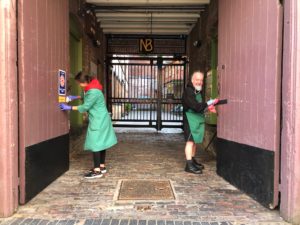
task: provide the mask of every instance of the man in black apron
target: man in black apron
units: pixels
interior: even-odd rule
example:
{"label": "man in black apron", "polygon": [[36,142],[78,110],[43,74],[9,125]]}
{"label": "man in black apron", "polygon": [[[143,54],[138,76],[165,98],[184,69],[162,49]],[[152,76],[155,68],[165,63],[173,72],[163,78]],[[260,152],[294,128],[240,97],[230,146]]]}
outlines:
{"label": "man in black apron", "polygon": [[218,99],[212,99],[207,102],[203,102],[201,93],[203,84],[204,75],[201,71],[197,71],[192,74],[191,78],[191,82],[188,83],[186,88],[183,94],[183,108],[184,112],[183,116],[184,126],[184,134],[186,142],[185,150],[186,158],[187,162],[186,163],[185,171],[190,173],[201,174],[204,167],[201,163],[199,163],[195,160],[196,148],[196,144],[202,143],[204,135],[205,129],[205,122],[204,111],[208,106],[210,111],[215,112],[214,106],[218,101]]}

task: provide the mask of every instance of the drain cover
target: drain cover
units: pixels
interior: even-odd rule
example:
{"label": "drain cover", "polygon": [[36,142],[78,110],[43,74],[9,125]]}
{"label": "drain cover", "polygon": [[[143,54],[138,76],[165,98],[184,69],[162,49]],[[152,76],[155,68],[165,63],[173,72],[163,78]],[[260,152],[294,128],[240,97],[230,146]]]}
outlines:
{"label": "drain cover", "polygon": [[166,180],[122,180],[119,193],[118,200],[171,200],[175,199],[174,196],[170,181]]}

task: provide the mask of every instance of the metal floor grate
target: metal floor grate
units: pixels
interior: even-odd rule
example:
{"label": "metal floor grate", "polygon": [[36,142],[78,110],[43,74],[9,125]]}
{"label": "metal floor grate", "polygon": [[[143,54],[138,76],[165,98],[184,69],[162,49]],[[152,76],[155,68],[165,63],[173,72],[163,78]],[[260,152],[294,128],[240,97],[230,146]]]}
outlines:
{"label": "metal floor grate", "polygon": [[118,200],[174,200],[175,198],[171,184],[169,180],[122,180],[118,197]]}

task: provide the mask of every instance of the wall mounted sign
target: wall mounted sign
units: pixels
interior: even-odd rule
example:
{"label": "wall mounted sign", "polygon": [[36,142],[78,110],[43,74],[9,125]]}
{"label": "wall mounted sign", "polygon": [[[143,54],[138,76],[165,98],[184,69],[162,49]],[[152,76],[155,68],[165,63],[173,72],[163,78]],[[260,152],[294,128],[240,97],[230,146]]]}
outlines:
{"label": "wall mounted sign", "polygon": [[152,53],[154,49],[154,40],[151,38],[143,38],[139,39],[139,52],[142,53]]}
{"label": "wall mounted sign", "polygon": [[112,36],[108,36],[107,43],[107,53],[110,54],[152,54],[175,55],[173,54],[186,55],[186,37],[176,36],[177,37],[170,36],[164,37],[166,36],[153,36],[146,38],[143,36],[129,36],[116,35]]}
{"label": "wall mounted sign", "polygon": [[61,102],[66,102],[66,88],[67,84],[66,79],[66,72],[62,70],[59,70],[58,73],[58,101]]}

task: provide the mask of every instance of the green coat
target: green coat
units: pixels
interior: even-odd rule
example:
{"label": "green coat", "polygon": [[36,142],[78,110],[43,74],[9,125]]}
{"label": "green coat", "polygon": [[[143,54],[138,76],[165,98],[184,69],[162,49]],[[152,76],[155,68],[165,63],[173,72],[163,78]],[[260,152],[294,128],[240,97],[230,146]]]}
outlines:
{"label": "green coat", "polygon": [[82,113],[87,111],[89,115],[89,123],[86,138],[84,145],[84,149],[89,151],[96,152],[107,149],[111,147],[117,143],[117,139],[112,125],[111,119],[108,113],[105,103],[104,97],[101,91],[97,89],[89,89],[85,94],[84,99],[84,103],[78,106],[78,111]]}

